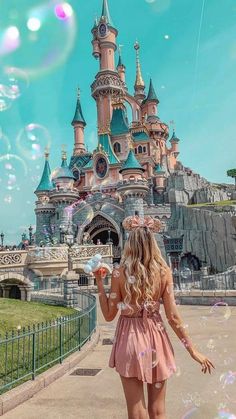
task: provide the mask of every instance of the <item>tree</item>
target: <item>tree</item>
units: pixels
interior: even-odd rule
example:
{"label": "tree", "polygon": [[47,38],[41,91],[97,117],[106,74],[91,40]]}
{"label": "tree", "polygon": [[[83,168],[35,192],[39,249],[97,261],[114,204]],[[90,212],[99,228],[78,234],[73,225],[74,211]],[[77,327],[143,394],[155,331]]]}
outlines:
{"label": "tree", "polygon": [[236,169],[232,169],[227,171],[227,176],[231,177],[235,179],[235,191],[236,189]]}

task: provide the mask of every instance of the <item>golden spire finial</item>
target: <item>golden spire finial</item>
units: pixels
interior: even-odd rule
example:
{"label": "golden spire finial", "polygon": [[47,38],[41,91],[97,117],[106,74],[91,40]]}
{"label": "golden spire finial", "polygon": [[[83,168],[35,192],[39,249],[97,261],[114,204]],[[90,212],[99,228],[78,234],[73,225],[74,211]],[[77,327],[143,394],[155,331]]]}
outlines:
{"label": "golden spire finial", "polygon": [[45,149],[45,154],[44,152],[45,158],[47,161],[49,157],[49,146],[46,146]]}
{"label": "golden spire finial", "polygon": [[142,77],[140,62],[139,53],[140,46],[137,40],[134,45],[134,49],[136,50],[136,75],[135,88],[138,87],[145,87],[145,84]]}
{"label": "golden spire finial", "polygon": [[67,160],[67,157],[66,146],[64,143],[62,146],[62,160]]}

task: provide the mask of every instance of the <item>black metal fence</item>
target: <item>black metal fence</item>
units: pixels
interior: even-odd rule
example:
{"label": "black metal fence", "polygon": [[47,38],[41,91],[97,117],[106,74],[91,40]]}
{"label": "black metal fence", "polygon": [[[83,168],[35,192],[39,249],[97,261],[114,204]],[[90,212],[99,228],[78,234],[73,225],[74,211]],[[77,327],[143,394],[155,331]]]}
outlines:
{"label": "black metal fence", "polygon": [[65,358],[72,353],[80,349],[90,338],[96,328],[97,316],[96,297],[87,293],[79,293],[79,304],[82,310],[77,313],[66,317],[61,317],[55,320],[35,325],[31,327],[26,327],[21,330],[11,332],[0,338],[0,394],[30,378],[34,379],[36,375],[44,371],[48,368],[57,363],[62,363]]}

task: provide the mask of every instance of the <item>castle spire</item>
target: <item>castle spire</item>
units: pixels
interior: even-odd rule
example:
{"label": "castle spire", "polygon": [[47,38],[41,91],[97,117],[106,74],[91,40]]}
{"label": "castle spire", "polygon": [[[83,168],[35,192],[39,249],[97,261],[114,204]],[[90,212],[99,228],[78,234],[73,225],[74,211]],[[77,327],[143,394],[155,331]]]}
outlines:
{"label": "castle spire", "polygon": [[140,47],[139,43],[136,41],[134,45],[134,49],[136,50],[136,79],[134,88],[135,90],[135,97],[138,99],[143,100],[145,97],[144,91],[145,89],[145,84],[143,80],[141,69],[139,53]]}
{"label": "castle spire", "polygon": [[114,27],[111,17],[109,10],[108,3],[108,1],[107,0],[103,0],[103,4],[102,9],[101,19],[105,17],[108,24],[109,24]]}
{"label": "castle spire", "polygon": [[82,154],[86,151],[84,139],[84,129],[86,125],[86,122],[83,115],[80,99],[80,90],[78,87],[77,94],[77,101],[76,108],[74,116],[72,123],[71,123],[74,128],[74,148],[73,155],[76,156]]}
{"label": "castle spire", "polygon": [[119,57],[117,67],[118,73],[122,81],[125,82],[125,74],[126,68],[124,64],[123,63],[121,53],[121,47],[123,46],[119,45],[118,49],[119,53]]}
{"label": "castle spire", "polygon": [[50,191],[53,187],[50,176],[51,176],[51,171],[48,159],[49,157],[49,151],[47,147],[45,150],[45,163],[43,173],[39,184],[35,192],[46,192]]}
{"label": "castle spire", "polygon": [[154,102],[159,103],[159,101],[156,94],[152,81],[152,78],[150,78],[150,82],[149,89],[147,97],[144,102],[150,101]]}

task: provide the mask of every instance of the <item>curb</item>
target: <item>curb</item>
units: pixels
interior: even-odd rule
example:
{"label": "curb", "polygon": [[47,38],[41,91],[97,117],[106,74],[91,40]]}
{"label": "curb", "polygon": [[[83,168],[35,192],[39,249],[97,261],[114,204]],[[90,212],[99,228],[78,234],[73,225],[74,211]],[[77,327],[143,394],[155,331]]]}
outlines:
{"label": "curb", "polygon": [[79,352],[76,352],[65,359],[62,364],[53,366],[53,367],[41,374],[36,377],[35,380],[25,382],[17,387],[0,396],[0,416],[2,416],[9,411],[13,409],[19,405],[33,397],[38,392],[45,388],[53,382],[67,373],[71,370],[88,355],[89,352],[98,344],[100,337],[100,329],[98,325],[97,325],[96,329],[91,337],[91,341],[86,342]]}

